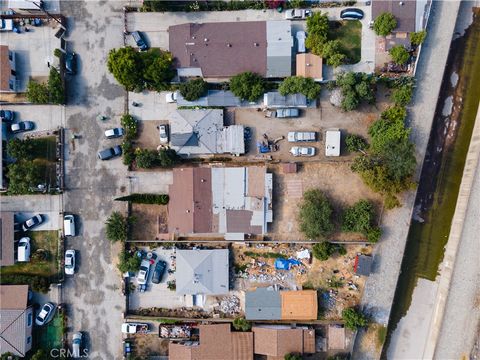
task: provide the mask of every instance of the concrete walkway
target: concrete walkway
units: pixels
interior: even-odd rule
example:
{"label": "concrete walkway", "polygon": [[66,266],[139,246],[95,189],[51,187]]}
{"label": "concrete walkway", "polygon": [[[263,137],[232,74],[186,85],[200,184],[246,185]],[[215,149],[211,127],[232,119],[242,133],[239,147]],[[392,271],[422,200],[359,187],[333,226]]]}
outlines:
{"label": "concrete walkway", "polygon": [[478,295],[480,291],[480,263],[477,258],[480,253],[480,243],[478,235],[480,231],[480,171],[479,161],[480,157],[480,109],[477,114],[476,121],[469,150],[467,157],[452,224],[443,262],[441,268],[438,290],[436,294],[434,315],[430,327],[427,344],[424,354],[424,358],[429,359],[434,357],[439,359],[468,358],[476,337],[477,329],[480,319],[480,309],[478,305]]}
{"label": "concrete walkway", "polygon": [[[415,92],[413,106],[409,111],[412,130],[412,139],[415,143],[418,164],[417,171],[417,180],[420,175],[427,146],[430,132],[443,75],[459,8],[459,2],[435,2],[432,6],[429,25],[427,29],[428,35],[423,47],[422,56],[418,64],[417,77],[418,86]],[[367,281],[362,303],[364,310],[372,316],[374,321],[386,325],[388,322],[406,242],[416,193],[412,191],[405,194],[402,200],[404,207],[386,212],[382,220],[384,235],[376,248],[374,262],[374,272]],[[374,350],[361,347],[361,343],[364,333],[360,331],[354,350],[355,359],[366,359],[377,358],[380,356]]]}

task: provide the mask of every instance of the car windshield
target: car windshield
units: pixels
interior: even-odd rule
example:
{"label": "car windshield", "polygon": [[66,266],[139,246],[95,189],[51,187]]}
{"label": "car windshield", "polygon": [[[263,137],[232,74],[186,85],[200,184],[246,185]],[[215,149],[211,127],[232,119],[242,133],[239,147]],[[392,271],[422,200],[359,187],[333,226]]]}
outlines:
{"label": "car windshield", "polygon": [[39,314],[37,318],[42,319],[43,319],[47,316],[48,312],[44,307]]}
{"label": "car windshield", "polygon": [[26,222],[26,225],[29,226],[31,226],[35,224],[35,222],[34,218],[30,218],[32,219],[28,219]]}
{"label": "car windshield", "polygon": [[65,265],[68,267],[71,267],[73,262],[73,260],[72,262],[73,258],[71,254],[68,254],[66,257],[65,261]]}

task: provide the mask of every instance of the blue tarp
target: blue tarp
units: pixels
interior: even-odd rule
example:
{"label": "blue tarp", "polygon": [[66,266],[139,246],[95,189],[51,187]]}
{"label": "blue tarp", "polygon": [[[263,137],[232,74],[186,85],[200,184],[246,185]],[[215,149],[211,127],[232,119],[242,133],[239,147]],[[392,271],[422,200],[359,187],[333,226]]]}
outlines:
{"label": "blue tarp", "polygon": [[294,259],[290,259],[278,258],[275,261],[275,268],[278,270],[290,270],[290,268],[294,265],[299,265],[302,263],[299,261]]}

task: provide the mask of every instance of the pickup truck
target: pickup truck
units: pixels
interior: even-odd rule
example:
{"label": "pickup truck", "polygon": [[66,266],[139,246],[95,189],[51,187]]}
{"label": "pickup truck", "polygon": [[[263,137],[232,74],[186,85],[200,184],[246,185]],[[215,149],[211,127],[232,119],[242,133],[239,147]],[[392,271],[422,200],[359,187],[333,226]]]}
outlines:
{"label": "pickup truck", "polygon": [[271,111],[267,111],[265,115],[266,117],[279,118],[292,118],[299,117],[300,115],[300,110],[297,108],[278,108],[278,109]]}
{"label": "pickup truck", "polygon": [[145,323],[123,323],[121,329],[123,334],[145,334],[150,332],[149,328],[149,324]]}
{"label": "pickup truck", "polygon": [[288,20],[299,20],[304,19],[312,15],[312,11],[311,10],[301,9],[287,9],[285,13],[285,19]]}
{"label": "pickup truck", "polygon": [[289,132],[287,138],[289,143],[290,142],[311,142],[316,141],[316,132]]}

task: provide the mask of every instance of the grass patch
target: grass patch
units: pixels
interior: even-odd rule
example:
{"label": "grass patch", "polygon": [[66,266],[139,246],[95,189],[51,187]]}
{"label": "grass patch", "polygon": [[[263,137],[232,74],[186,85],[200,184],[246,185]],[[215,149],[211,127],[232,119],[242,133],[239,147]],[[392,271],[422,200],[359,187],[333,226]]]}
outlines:
{"label": "grass patch", "polygon": [[387,333],[387,329],[385,326],[379,325],[379,327],[377,329],[377,343],[379,347],[383,346],[384,342],[385,342]]}
{"label": "grass patch", "polygon": [[56,136],[47,136],[49,137],[36,138],[32,139],[33,148],[32,153],[33,158],[40,159],[45,159],[49,161],[56,162]]}
{"label": "grass patch", "polygon": [[361,59],[361,37],[362,25],[360,21],[356,20],[351,20],[347,21],[334,21],[330,22],[330,28],[328,36],[328,40],[339,40],[340,44],[340,51],[347,56],[347,64],[353,64],[358,63]]}
{"label": "grass patch", "polygon": [[159,322],[159,324],[170,325],[174,325],[178,323],[179,323],[179,321],[174,319],[160,318],[159,319],[155,319],[156,322]]}
{"label": "grass patch", "polygon": [[270,252],[258,253],[251,251],[245,251],[244,254],[246,256],[254,258],[259,258],[259,257],[276,259],[277,258],[282,258],[286,259],[285,255],[278,253]]}
{"label": "grass patch", "polygon": [[60,349],[62,346],[63,329],[64,315],[63,313],[59,313],[57,308],[57,312],[52,320],[47,325],[43,326],[34,326],[33,331],[33,342],[32,354],[39,349],[43,349],[45,353],[49,354],[51,349]]}
{"label": "grass patch", "polygon": [[[1,275],[38,275],[46,277],[49,277],[57,275],[59,271],[58,246],[58,231],[37,231],[26,234],[31,240],[31,245],[32,249],[30,262],[21,263],[17,263],[11,266],[3,267],[1,269]],[[40,249],[45,251],[47,255],[45,259],[36,258],[35,252]]]}

